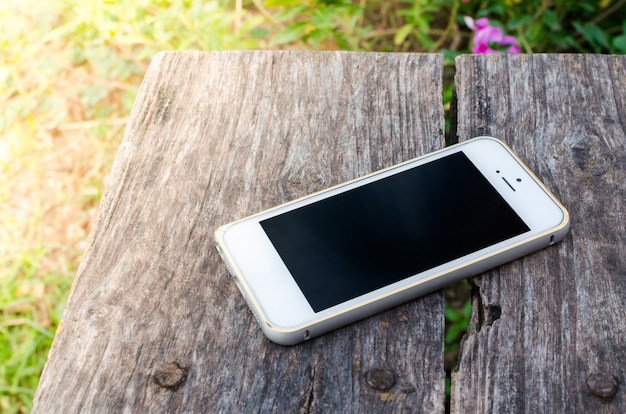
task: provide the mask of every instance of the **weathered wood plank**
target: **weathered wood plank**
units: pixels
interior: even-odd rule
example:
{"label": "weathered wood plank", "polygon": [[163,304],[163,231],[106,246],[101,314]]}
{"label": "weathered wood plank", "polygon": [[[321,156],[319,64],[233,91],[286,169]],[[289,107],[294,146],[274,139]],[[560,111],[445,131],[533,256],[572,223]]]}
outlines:
{"label": "weathered wood plank", "polygon": [[[567,206],[571,215],[571,232],[562,243],[473,279],[476,289],[472,331],[463,342],[459,370],[453,377],[452,395],[456,412],[626,412],[625,384],[626,380],[626,177],[626,56],[562,55],[521,55],[517,56],[464,56],[457,60],[456,88],[458,97],[457,129],[460,140],[483,134],[499,137],[509,143]],[[619,387],[613,399],[595,396],[601,387],[594,383],[596,374]]]}
{"label": "weathered wood plank", "polygon": [[[295,347],[280,347],[265,339],[215,251],[212,232],[219,225],[293,198],[443,147],[442,62],[441,55],[287,52],[159,53],[146,74],[107,185],[93,242],[80,268],[34,401],[34,412],[258,412],[359,412],[410,411],[442,412],[444,408],[443,335],[443,298],[439,292]],[[395,384],[386,390],[376,378],[379,367],[395,375]]]}

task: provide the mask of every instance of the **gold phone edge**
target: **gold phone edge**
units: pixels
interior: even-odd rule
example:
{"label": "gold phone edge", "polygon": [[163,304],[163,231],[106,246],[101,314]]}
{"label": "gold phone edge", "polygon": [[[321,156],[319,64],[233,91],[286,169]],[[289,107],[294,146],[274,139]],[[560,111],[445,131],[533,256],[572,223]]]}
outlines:
{"label": "gold phone edge", "polygon": [[[471,139],[489,138],[503,145],[507,150],[533,178],[562,211],[564,215],[563,220],[559,226],[539,234],[532,238],[524,240],[504,248],[429,277],[415,282],[411,284],[368,300],[359,304],[305,324],[292,328],[285,329],[272,325],[259,305],[244,278],[239,277],[240,272],[227,251],[220,249],[231,269],[246,293],[247,299],[254,309],[254,313],[261,319],[260,321],[275,332],[286,334],[295,333],[350,312],[415,287],[477,263],[499,254],[559,231],[569,226],[569,212],[565,207],[532,171],[527,165],[512,149],[509,145],[498,139],[491,137],[478,137]],[[325,191],[331,190],[368,177],[433,155],[451,149],[447,147],[442,149],[368,174],[337,185],[282,204],[258,214],[265,213],[283,206]],[[233,222],[217,229],[215,235],[218,245],[222,244],[221,229],[237,222]],[[246,220],[252,218],[257,214],[241,219]],[[456,145],[462,145],[472,140],[468,140]]]}

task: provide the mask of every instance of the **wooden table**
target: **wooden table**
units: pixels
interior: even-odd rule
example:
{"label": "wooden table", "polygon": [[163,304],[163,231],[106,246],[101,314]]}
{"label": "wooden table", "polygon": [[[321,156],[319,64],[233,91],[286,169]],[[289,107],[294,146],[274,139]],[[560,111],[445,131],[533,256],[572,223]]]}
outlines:
{"label": "wooden table", "polygon": [[[158,54],[146,74],[106,187],[93,240],[79,270],[34,400],[34,412],[444,412],[446,408],[443,342],[445,324],[443,293],[437,292],[295,347],[274,345],[263,336],[215,250],[212,233],[217,225],[445,146],[441,55],[316,52],[170,52]],[[564,55],[520,55],[516,56],[461,56],[456,63],[456,95],[451,112],[452,140],[464,140],[477,135],[494,135],[509,143],[570,209],[573,229],[563,242],[475,278],[471,330],[462,343],[459,368],[452,376],[451,412],[626,412],[626,59],[622,56]]]}

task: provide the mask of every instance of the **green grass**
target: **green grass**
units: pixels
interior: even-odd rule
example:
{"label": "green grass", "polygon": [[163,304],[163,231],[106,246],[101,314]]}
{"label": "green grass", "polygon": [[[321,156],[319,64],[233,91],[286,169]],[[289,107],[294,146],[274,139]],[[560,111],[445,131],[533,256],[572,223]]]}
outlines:
{"label": "green grass", "polygon": [[1,0],[0,5],[0,57],[0,96],[4,102],[0,115],[0,413],[28,412],[74,276],[93,227],[106,176],[109,171],[139,84],[152,56],[160,50],[177,49],[243,49],[261,46],[260,41],[250,34],[264,19],[220,1],[60,0]]}
{"label": "green grass", "polygon": [[47,251],[43,246],[34,243],[25,250],[9,252],[3,251],[1,256],[5,258],[2,264],[0,299],[0,376],[0,411],[4,413],[19,412],[29,408],[59,320],[61,315],[63,305],[73,277],[73,269],[66,268],[64,272],[42,271],[41,264],[45,262]]}

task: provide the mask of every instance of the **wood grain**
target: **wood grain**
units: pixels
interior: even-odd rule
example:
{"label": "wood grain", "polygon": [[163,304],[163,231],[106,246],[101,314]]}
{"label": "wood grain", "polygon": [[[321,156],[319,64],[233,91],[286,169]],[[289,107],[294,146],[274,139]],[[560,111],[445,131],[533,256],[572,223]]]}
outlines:
{"label": "wood grain", "polygon": [[439,292],[292,348],[275,345],[265,339],[215,251],[213,232],[217,226],[282,202],[443,147],[442,62],[441,55],[290,52],[258,52],[166,52],[156,56],[144,79],[106,187],[92,243],[80,268],[34,401],[34,412],[363,412],[405,411],[443,412],[444,404],[443,337],[443,297]]}
{"label": "wood grain", "polygon": [[570,233],[562,243],[473,279],[475,295],[472,331],[462,345],[460,365],[452,384],[453,412],[613,412],[626,413],[625,385],[626,381],[626,198],[626,57],[586,55],[521,55],[517,56],[464,56],[457,59],[456,89],[457,97],[456,130],[461,141],[477,135],[493,135],[508,142],[570,210],[572,225]]}

